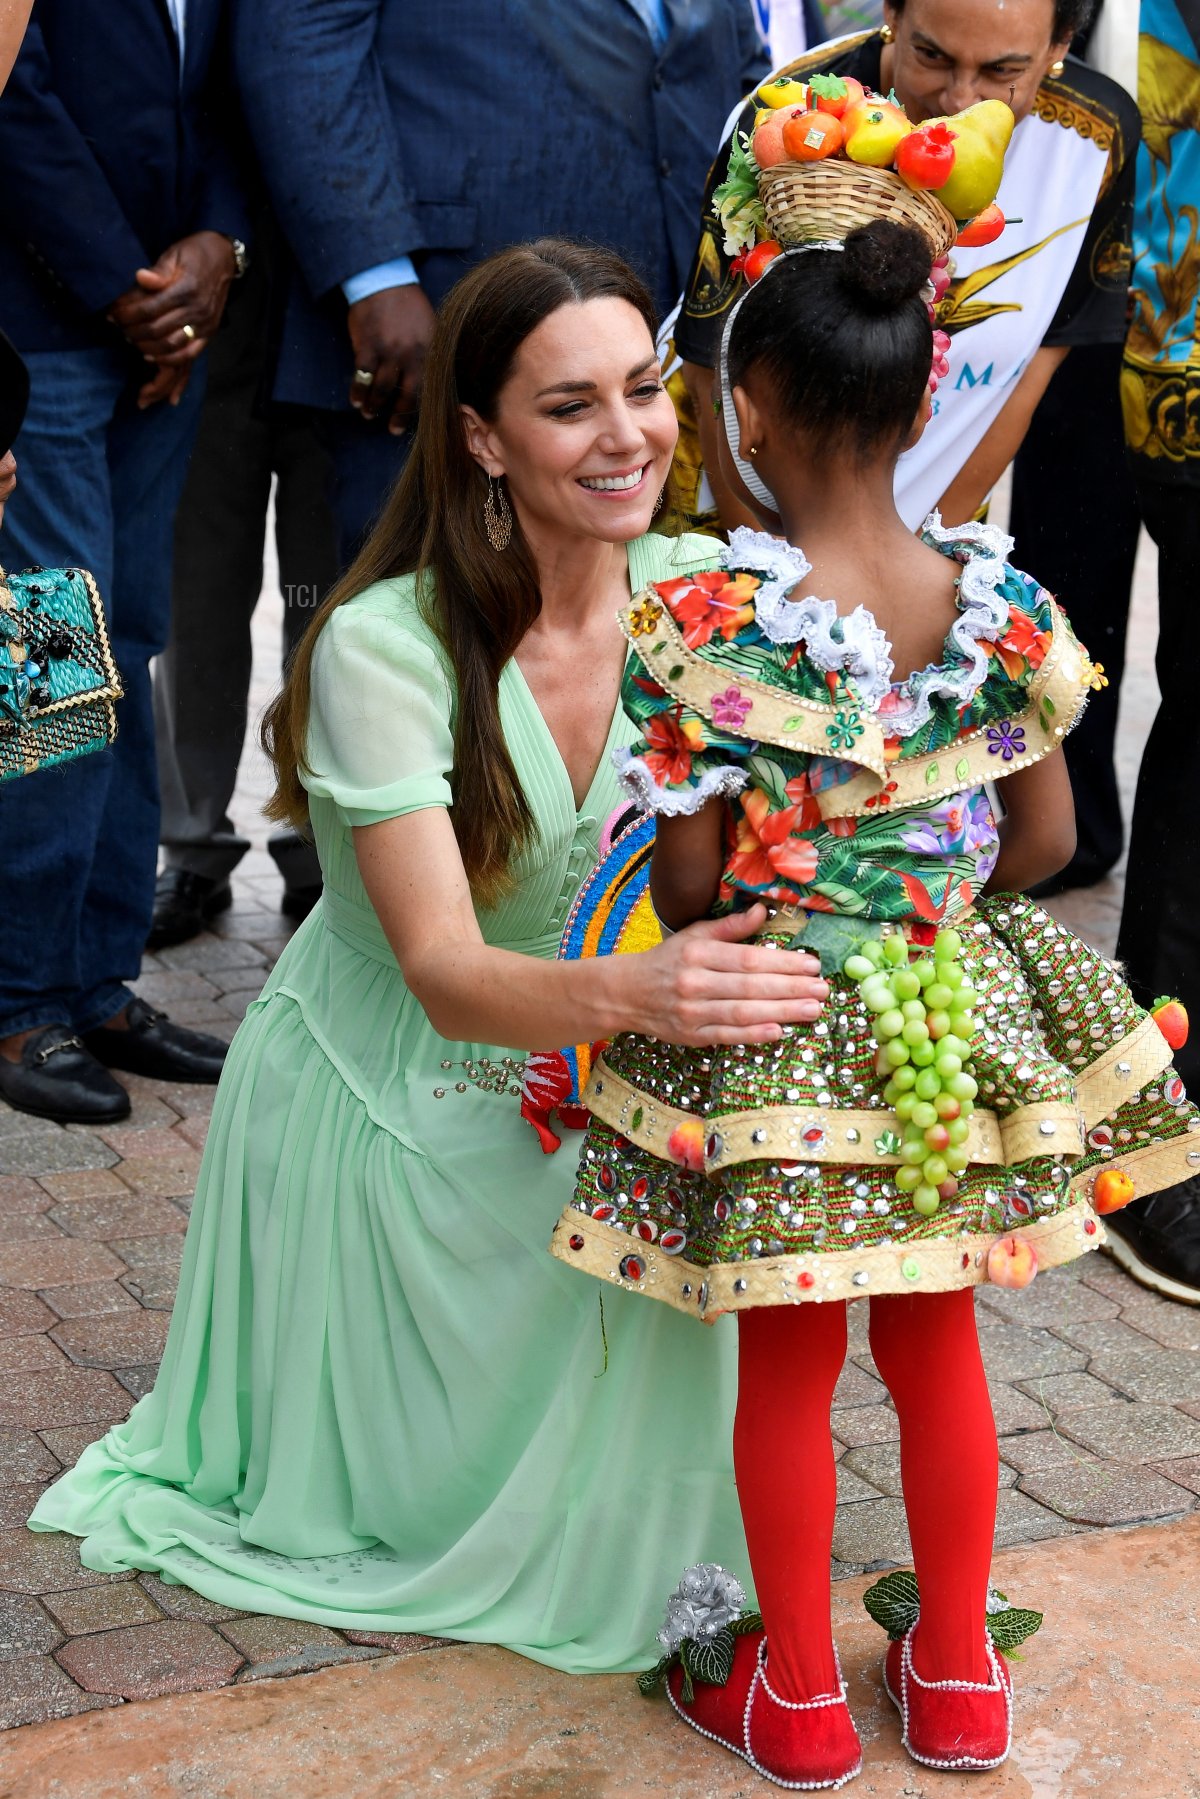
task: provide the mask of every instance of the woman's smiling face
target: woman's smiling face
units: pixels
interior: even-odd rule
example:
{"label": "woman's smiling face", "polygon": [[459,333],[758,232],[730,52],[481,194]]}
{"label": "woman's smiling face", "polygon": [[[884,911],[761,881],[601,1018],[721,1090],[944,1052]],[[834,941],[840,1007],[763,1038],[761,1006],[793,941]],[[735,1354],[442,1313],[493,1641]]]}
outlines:
{"label": "woman's smiling face", "polygon": [[514,507],[527,534],[540,540],[549,535],[627,543],[647,531],[670,468],[678,432],[675,409],[663,386],[656,349],[644,319],[626,300],[609,296],[560,306],[523,341],[489,422],[469,407],[462,407],[471,453],[489,475],[503,475]]}

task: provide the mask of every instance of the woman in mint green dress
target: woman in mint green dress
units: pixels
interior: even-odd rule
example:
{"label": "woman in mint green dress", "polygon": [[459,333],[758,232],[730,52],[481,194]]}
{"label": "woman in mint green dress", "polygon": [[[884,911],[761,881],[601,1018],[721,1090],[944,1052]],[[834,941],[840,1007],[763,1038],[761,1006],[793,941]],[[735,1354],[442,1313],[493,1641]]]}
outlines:
{"label": "woman in mint green dress", "polygon": [[737,1336],[725,1320],[709,1333],[621,1292],[597,1297],[545,1253],[552,1225],[574,1189],[577,1150],[546,1156],[517,1106],[520,1053],[633,1030],[688,1044],[775,1039],[782,1025],[816,1016],[824,993],[811,959],[742,942],[762,924],[761,910],[689,930],[641,956],[586,963],[553,960],[572,899],[621,796],[610,754],[634,736],[617,700],[625,652],[615,613],[646,584],[711,564],[710,540],[649,533],[669,472],[676,427],[654,355],[650,300],[611,255],[548,241],[505,253],[468,275],[443,306],[411,462],[372,540],[313,628],[270,718],[283,815],[308,809],[324,869],[325,897],[291,942],[231,1046],[201,1169],[168,1344],[155,1389],[40,1500],[32,1528],[76,1533],[87,1567],[150,1569],[226,1605],[358,1629],[420,1631],[498,1643],[568,1671],[621,1670],[645,1661],[666,1572],[694,1560],[745,1562],[730,1456]]}

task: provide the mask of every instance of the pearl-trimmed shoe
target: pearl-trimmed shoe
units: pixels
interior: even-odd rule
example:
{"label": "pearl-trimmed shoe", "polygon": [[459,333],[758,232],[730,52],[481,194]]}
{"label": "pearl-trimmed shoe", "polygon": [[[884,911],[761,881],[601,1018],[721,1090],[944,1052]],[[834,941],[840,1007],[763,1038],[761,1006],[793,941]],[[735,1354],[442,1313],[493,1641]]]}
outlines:
{"label": "pearl-trimmed shoe", "polygon": [[901,1714],[904,1747],[915,1761],[937,1769],[982,1770],[998,1767],[1008,1756],[1012,1738],[1012,1683],[1007,1665],[988,1639],[984,1644],[991,1676],[987,1683],[947,1680],[929,1682],[922,1679],[913,1666],[912,1643],[913,1630],[889,1645],[884,1666],[884,1689]]}
{"label": "pearl-trimmed shoe", "polygon": [[667,1678],[668,1699],[679,1716],[693,1729],[742,1758],[759,1774],[777,1785],[794,1790],[839,1789],[862,1770],[861,1746],[846,1701],[846,1691],[838,1663],[838,1691],[806,1702],[787,1702],[773,1691],[766,1676],[767,1645],[764,1633],[749,1633],[736,1639],[734,1666],[725,1687],[696,1684],[693,1704],[687,1705],[681,1697],[682,1671],[676,1667]]}

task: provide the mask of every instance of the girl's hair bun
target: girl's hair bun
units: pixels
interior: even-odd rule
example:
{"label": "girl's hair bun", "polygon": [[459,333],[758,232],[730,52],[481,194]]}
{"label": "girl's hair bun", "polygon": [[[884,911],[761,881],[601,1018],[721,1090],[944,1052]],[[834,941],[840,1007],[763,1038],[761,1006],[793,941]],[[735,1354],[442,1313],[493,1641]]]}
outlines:
{"label": "girl's hair bun", "polygon": [[894,310],[917,294],[929,279],[932,259],[928,242],[922,232],[912,226],[881,218],[855,229],[845,239],[844,253],[838,258],[840,282],[847,294],[866,310],[880,313]]}

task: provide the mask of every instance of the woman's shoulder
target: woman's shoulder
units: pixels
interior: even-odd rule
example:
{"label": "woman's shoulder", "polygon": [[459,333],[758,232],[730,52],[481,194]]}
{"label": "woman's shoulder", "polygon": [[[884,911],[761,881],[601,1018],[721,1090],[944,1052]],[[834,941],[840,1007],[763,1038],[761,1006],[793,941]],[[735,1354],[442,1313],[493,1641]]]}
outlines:
{"label": "woman's shoulder", "polygon": [[443,661],[443,652],[434,631],[425,618],[418,599],[416,577],[410,573],[376,581],[335,608],[322,627],[316,653],[325,655],[355,648],[374,652],[385,660],[408,659]]}
{"label": "woman's shoulder", "polygon": [[714,536],[693,532],[672,536],[651,531],[628,545],[631,587],[635,593],[646,586],[687,574],[714,568],[719,565],[726,550],[725,544]]}

